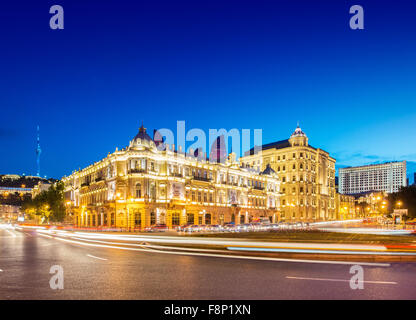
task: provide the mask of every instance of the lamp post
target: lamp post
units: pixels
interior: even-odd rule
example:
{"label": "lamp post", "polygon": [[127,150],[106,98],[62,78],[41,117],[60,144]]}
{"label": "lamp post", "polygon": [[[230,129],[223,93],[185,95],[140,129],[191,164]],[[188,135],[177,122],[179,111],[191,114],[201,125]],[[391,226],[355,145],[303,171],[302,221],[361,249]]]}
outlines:
{"label": "lamp post", "polygon": [[[398,201],[397,201],[396,205],[398,208],[400,210],[403,204],[404,203],[400,200]],[[398,214],[400,215],[400,219],[402,222],[402,214],[400,212]],[[395,225],[396,223],[396,217],[395,219]]]}

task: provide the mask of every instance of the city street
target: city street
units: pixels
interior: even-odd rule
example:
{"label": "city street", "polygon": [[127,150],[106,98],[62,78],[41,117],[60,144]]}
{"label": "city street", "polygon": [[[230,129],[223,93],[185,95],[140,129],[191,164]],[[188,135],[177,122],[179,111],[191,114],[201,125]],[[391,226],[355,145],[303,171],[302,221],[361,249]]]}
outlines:
{"label": "city street", "polygon": [[[2,228],[0,232],[0,299],[414,299],[416,295],[416,281],[414,277],[416,267],[414,263],[368,264],[364,266],[364,290],[352,290],[349,285],[351,265],[344,265],[334,262],[320,263],[276,261],[263,261],[254,259],[232,258],[225,256],[197,256],[191,253],[168,254],[164,252],[125,250],[118,248],[97,247],[79,243],[62,241],[30,231],[19,231]],[[64,289],[51,289],[49,283],[51,277],[50,268],[54,265],[61,265],[64,271]]]}

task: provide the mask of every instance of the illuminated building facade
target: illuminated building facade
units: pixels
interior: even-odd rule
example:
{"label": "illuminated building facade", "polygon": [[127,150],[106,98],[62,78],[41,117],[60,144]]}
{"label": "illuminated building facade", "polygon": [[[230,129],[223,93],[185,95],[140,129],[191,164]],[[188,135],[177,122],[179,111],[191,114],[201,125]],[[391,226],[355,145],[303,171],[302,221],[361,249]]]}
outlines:
{"label": "illuminated building facade", "polygon": [[361,166],[356,167],[340,168],[339,171],[339,192],[343,194],[360,194],[364,192],[368,192],[377,191],[390,193],[399,191],[400,188],[407,185],[406,177],[406,161],[402,161],[400,162],[392,162],[381,164]]}
{"label": "illuminated building facade", "polygon": [[44,191],[48,191],[49,189],[52,185],[52,183],[43,181],[40,181],[33,187],[32,192],[32,198],[34,198]]}
{"label": "illuminated building facade", "polygon": [[253,148],[245,153],[244,157],[240,158],[240,163],[245,167],[250,167],[259,170],[264,170],[268,165],[277,173],[281,182],[281,219],[284,221],[320,221],[333,220],[337,219],[335,179],[335,159],[330,157],[329,153],[321,149],[310,146],[308,142],[308,137],[298,126],[289,139],[284,140],[264,145],[260,148]]}
{"label": "illuminated building facade", "polygon": [[388,201],[387,203],[388,194],[385,192],[365,192],[355,196],[356,208],[357,213],[362,217],[369,217],[378,215],[387,214],[388,212]]}
{"label": "illuminated building facade", "polygon": [[23,216],[20,210],[20,206],[8,205],[0,204],[0,221],[10,223],[15,222],[18,220],[19,216]]}
{"label": "illuminated building facade", "polygon": [[232,153],[224,163],[213,162],[184,153],[168,145],[153,139],[146,133],[146,129],[142,126],[138,133],[126,148],[118,150],[99,161],[62,179],[65,185],[65,199],[68,210],[74,217],[74,223],[79,226],[113,226],[130,229],[147,227],[158,224],[165,224],[169,227],[188,224],[202,224],[247,223],[257,218],[268,216],[271,222],[278,221],[280,184],[277,176],[271,169],[261,173],[249,168],[241,168]]}
{"label": "illuminated building facade", "polygon": [[343,220],[356,219],[357,217],[355,205],[355,197],[353,196],[336,193],[336,206],[337,210],[336,210],[338,217],[337,215],[337,220]]}

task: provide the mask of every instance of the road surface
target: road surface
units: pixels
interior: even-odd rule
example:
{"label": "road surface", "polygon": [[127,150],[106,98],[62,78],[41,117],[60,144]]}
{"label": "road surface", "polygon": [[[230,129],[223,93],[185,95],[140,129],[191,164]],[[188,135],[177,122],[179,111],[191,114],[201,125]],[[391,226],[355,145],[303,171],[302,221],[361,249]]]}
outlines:
{"label": "road surface", "polygon": [[[382,266],[376,265],[363,266],[364,272],[364,290],[351,290],[349,281],[352,276],[349,272],[351,266],[329,263],[320,264],[304,262],[263,261],[259,260],[189,255],[123,250],[112,248],[97,247],[62,241],[49,237],[41,236],[33,231],[20,231],[2,228],[0,232],[0,300],[7,299],[206,299],[416,299],[415,263],[393,263]],[[62,266],[64,273],[64,289],[51,289],[49,282],[52,276],[49,269],[54,265]]]}

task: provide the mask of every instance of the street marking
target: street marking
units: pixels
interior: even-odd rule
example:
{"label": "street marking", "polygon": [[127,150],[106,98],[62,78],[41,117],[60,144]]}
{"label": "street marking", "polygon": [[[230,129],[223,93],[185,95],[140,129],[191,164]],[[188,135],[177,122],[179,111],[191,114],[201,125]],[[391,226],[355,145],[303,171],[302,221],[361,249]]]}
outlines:
{"label": "street marking", "polygon": [[390,267],[390,263],[382,263],[360,262],[338,261],[312,260],[291,259],[279,258],[260,257],[244,256],[233,256],[229,255],[213,254],[196,253],[186,252],[182,252],[162,251],[150,249],[128,248],[109,245],[102,245],[71,240],[57,237],[55,239],[62,241],[67,242],[88,246],[110,248],[124,250],[137,251],[157,253],[163,254],[186,255],[200,256],[211,257],[216,257],[234,259],[258,260],[267,261],[289,262],[306,263],[328,264],[349,265],[354,265],[359,264],[365,266],[369,266]]}
{"label": "street marking", "polygon": [[88,254],[87,255],[87,256],[93,258],[101,260],[105,260],[105,261],[109,259],[102,258]]}
{"label": "street marking", "polygon": [[[336,279],[318,278],[314,278],[300,277],[296,277],[286,276],[287,279],[306,280],[319,281],[323,281],[342,282],[350,282],[350,280],[340,279]],[[392,284],[396,285],[397,283],[398,282],[379,281],[361,281],[365,283],[382,284]]]}
{"label": "street marking", "polygon": [[333,250],[299,249],[277,248],[269,248],[247,247],[227,247],[228,250],[237,251],[247,251],[268,252],[291,253],[307,253],[328,254],[332,254],[365,255],[416,255],[416,252],[401,252],[379,251],[380,252],[372,251],[361,251]]}
{"label": "street marking", "polygon": [[2,268],[1,270],[0,268],[0,272],[3,272]]}

